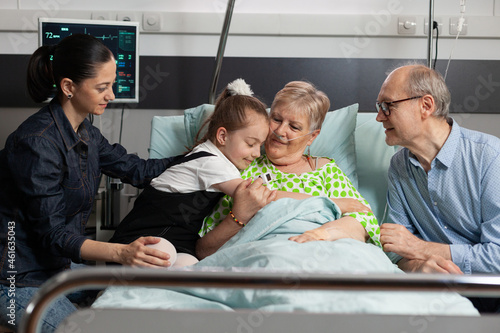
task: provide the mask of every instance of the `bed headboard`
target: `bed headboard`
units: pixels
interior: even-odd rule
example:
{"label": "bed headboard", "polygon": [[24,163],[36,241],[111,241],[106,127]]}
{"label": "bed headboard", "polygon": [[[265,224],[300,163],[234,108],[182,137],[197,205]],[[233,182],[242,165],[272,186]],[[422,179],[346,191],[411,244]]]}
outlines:
{"label": "bed headboard", "polygon": [[[311,147],[311,154],[319,156],[334,158],[339,165],[369,203],[380,223],[383,219],[386,202],[387,182],[387,172],[390,160],[395,151],[395,147],[390,147],[385,144],[385,133],[382,125],[375,120],[376,113],[358,113],[358,103],[343,108],[329,112],[323,124],[322,131]],[[152,121],[151,138],[149,152],[151,158],[162,158],[182,154],[193,144],[194,138],[204,120],[213,112],[213,105],[205,104],[197,107],[185,110],[184,116],[155,116]]]}
{"label": "bed headboard", "polygon": [[393,156],[398,147],[390,147],[385,142],[385,131],[382,125],[375,120],[377,113],[358,113],[355,134],[356,158],[357,159],[356,166],[358,178],[358,189],[363,196],[370,204],[381,225],[386,217],[384,213],[386,206],[386,200],[388,184],[387,183],[388,179],[387,175],[391,157]]}

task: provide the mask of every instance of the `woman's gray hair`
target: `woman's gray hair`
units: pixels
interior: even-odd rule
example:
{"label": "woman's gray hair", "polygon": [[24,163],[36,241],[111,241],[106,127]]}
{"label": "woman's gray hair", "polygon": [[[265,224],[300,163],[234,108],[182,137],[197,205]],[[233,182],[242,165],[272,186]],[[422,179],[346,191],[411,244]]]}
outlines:
{"label": "woman's gray hair", "polygon": [[434,98],[435,106],[435,112],[432,114],[436,117],[448,118],[451,99],[451,95],[447,86],[442,76],[438,72],[418,63],[417,65],[411,65],[408,75],[405,90],[409,97],[417,96],[430,95]]}
{"label": "woman's gray hair", "polygon": [[303,81],[292,81],[285,85],[285,87],[277,93],[271,107],[271,114],[273,109],[285,106],[287,110],[305,113],[308,117],[310,121],[310,130],[313,131],[317,129],[321,129],[322,124],[330,107],[330,101],[325,93],[319,90],[313,84]]}

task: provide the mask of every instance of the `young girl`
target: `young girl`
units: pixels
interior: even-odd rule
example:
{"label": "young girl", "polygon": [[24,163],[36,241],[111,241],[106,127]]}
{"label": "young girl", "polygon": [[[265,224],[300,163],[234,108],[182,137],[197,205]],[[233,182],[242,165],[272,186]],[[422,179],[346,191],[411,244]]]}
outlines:
{"label": "young girl", "polygon": [[[137,199],[132,210],[119,225],[110,241],[117,243],[129,243],[142,236],[152,236],[163,237],[173,244],[177,252],[189,254],[180,256],[191,262],[195,261],[195,247],[202,221],[211,211],[213,207],[224,194],[232,196],[236,188],[242,181],[239,169],[243,170],[256,158],[260,156],[260,147],[267,137],[269,129],[268,115],[264,104],[257,99],[244,80],[238,79],[228,85],[216,102],[214,112],[202,128],[208,123],[207,133],[188,154],[176,158],[166,171],[153,180]],[[170,252],[170,261],[173,262],[174,256]],[[179,259],[176,266],[183,266]]]}

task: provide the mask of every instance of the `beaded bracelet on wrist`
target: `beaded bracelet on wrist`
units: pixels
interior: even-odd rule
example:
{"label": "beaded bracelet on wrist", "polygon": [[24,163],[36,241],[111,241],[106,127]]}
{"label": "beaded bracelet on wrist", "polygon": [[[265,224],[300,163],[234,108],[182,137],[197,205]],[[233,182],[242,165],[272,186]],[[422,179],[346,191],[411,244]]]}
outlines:
{"label": "beaded bracelet on wrist", "polygon": [[229,213],[233,220],[235,222],[241,226],[244,227],[246,224],[243,223],[236,218],[232,211],[229,212]]}

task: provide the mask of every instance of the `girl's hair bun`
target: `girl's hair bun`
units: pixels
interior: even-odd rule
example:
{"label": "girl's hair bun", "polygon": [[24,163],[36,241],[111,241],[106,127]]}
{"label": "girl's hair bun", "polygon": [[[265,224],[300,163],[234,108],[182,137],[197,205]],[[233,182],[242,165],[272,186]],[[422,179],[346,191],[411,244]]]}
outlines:
{"label": "girl's hair bun", "polygon": [[227,89],[229,93],[231,96],[240,95],[253,96],[253,92],[250,88],[250,84],[249,86],[243,79],[239,78],[232,82],[227,85]]}

